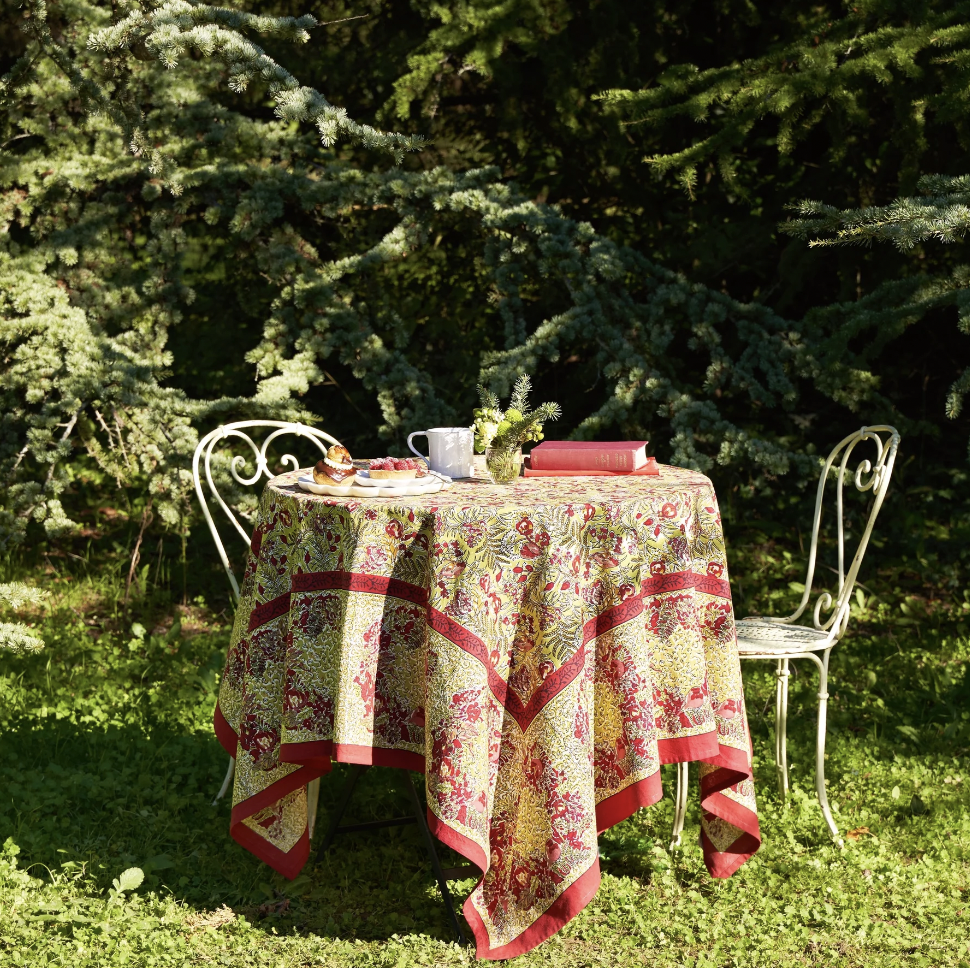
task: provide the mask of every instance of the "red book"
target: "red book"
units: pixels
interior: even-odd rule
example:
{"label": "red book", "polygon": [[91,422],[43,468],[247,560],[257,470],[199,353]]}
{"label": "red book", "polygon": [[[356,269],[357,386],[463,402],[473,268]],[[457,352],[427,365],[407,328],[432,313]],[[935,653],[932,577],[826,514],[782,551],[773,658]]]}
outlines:
{"label": "red book", "polygon": [[532,469],[527,461],[523,472],[525,477],[618,477],[641,476],[660,476],[659,468],[654,457],[647,457],[647,463],[635,470],[627,472],[621,471],[595,470],[544,470]]}
{"label": "red book", "polygon": [[589,441],[559,441],[551,440],[542,442],[531,450],[531,466],[534,471],[547,470],[606,471],[628,473],[635,471],[647,462],[646,448],[648,441],[623,441],[611,442]]}

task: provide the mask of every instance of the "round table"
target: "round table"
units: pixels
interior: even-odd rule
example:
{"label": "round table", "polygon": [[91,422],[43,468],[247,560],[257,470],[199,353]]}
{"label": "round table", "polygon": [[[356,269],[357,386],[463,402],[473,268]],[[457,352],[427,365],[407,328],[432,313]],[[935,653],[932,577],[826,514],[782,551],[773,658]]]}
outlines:
{"label": "round table", "polygon": [[321,497],[300,490],[297,470],[270,480],[262,496],[215,718],[217,736],[236,761],[231,831],[235,839],[287,877],[295,877],[309,856],[305,784],[339,762],[403,767],[425,773],[431,831],[484,872],[464,906],[481,958],[507,958],[531,949],[583,909],[600,882],[596,834],[661,798],[661,763],[701,761],[702,846],[711,875],[729,877],[760,844],[751,772],[750,748],[721,523],[713,486],[701,473],[662,465],[659,477],[522,478],[507,487],[469,479],[432,495],[391,499]]}

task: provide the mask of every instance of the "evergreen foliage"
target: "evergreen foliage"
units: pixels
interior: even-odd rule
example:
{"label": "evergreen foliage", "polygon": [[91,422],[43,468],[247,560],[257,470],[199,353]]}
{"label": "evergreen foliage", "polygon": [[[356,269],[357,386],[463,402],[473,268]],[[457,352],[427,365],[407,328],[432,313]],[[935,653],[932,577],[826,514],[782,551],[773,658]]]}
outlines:
{"label": "evergreen foliage", "polygon": [[[17,653],[36,652],[44,647],[43,639],[25,624],[17,622],[0,622],[0,652],[6,651]],[[39,589],[28,586],[21,582],[0,583],[0,604],[16,610],[26,605],[39,604],[45,595]]]}
{"label": "evergreen foliage", "polygon": [[[817,33],[777,46],[761,57],[702,70],[690,64],[679,64],[659,76],[654,86],[643,90],[613,89],[598,97],[627,117],[626,125],[660,127],[683,117],[704,126],[705,135],[686,147],[643,157],[660,176],[671,172],[693,198],[702,167],[716,168],[728,189],[746,194],[750,187],[737,177],[748,142],[761,125],[771,123],[779,157],[790,156],[820,128],[828,128],[831,140],[825,163],[832,166],[847,163],[853,139],[848,132],[874,123],[884,98],[890,101],[894,120],[885,133],[899,152],[898,188],[919,188],[923,196],[898,198],[889,205],[868,204],[843,209],[828,203],[805,200],[795,206],[799,217],[785,222],[780,230],[821,247],[890,239],[901,252],[914,255],[904,270],[905,281],[889,277],[871,289],[872,296],[844,309],[847,336],[866,334],[872,348],[943,306],[957,308],[961,333],[970,333],[970,268],[956,255],[927,266],[922,241],[962,241],[968,225],[968,177],[964,175],[929,175],[916,179],[933,146],[927,132],[931,124],[946,128],[965,150],[970,146],[970,129],[966,128],[965,98],[970,76],[970,3],[899,3],[894,0],[873,0],[846,8],[842,16],[834,19],[824,7],[817,8]],[[911,299],[915,315],[899,317],[886,333],[885,320],[872,327],[870,300],[891,292],[893,298]],[[970,387],[970,370],[964,370],[952,385],[946,403],[946,416],[959,417],[962,399]]]}
{"label": "evergreen foliage", "polygon": [[[326,26],[267,2],[234,10],[181,1],[112,7],[96,0],[28,1],[25,35],[0,84],[0,263],[0,337],[7,362],[0,376],[0,474],[8,484],[0,510],[3,541],[22,540],[31,521],[56,535],[72,528],[64,493],[105,473],[136,495],[146,484],[166,526],[184,529],[190,513],[188,459],[200,432],[221,419],[261,414],[323,420],[352,450],[400,440],[405,429],[469,420],[478,381],[504,396],[521,371],[534,372],[542,394],[564,401],[564,435],[650,437],[664,459],[722,471],[753,493],[795,464],[811,463],[806,430],[820,405],[856,423],[892,418],[906,431],[924,425],[900,412],[878,369],[888,346],[921,318],[955,304],[962,284],[952,274],[903,272],[865,294],[820,287],[823,296],[784,313],[743,283],[744,301],[686,275],[694,251],[682,243],[699,219],[715,248],[743,249],[735,236],[714,237],[728,220],[699,175],[694,213],[643,214],[663,188],[614,163],[633,159],[629,136],[587,99],[625,77],[651,80],[662,61],[676,62],[704,11],[636,10],[631,31],[618,4],[464,4],[452,11],[416,2],[409,12],[364,2],[363,20]],[[721,67],[698,72],[691,86],[715,127],[741,126],[690,156],[695,167],[719,157],[740,199],[758,174],[748,148],[765,140],[748,122],[748,62],[716,107],[704,86],[728,83]],[[809,49],[818,13],[793,3],[758,14],[726,2],[717,8],[717,31],[756,47],[782,29],[758,21],[771,15]],[[422,126],[432,143],[365,124],[296,77],[337,77],[366,114]],[[844,86],[841,57],[859,57],[844,44],[812,74],[815,85]],[[683,112],[662,102],[649,138],[677,138]],[[566,158],[573,167],[549,205],[543,180]],[[929,17],[956,44],[957,15],[928,6]],[[882,84],[869,67],[855,81],[859,101]],[[340,22],[359,12],[335,1],[326,16]],[[818,45],[852,26],[854,13],[825,32]],[[553,80],[532,98],[538,62]],[[864,16],[892,20],[890,7],[873,3]],[[902,105],[927,92],[910,85],[898,95]],[[792,72],[774,52],[767,59],[784,78]],[[611,181],[615,203],[618,219],[605,215]],[[951,70],[935,64],[926,87]],[[528,167],[541,150],[555,160]]]}
{"label": "evergreen foliage", "polygon": [[[782,227],[790,234],[809,239],[812,246],[859,244],[890,239],[902,251],[913,249],[918,243],[929,240],[948,242],[962,241],[969,223],[970,175],[952,177],[935,175],[920,179],[919,186],[924,193],[922,197],[897,199],[891,205],[841,211],[823,203],[804,200],[798,207],[799,217]],[[970,335],[970,265],[960,265],[952,273],[953,300],[959,311],[959,328],[962,333]],[[970,390],[970,366],[952,384],[946,405],[947,416],[954,419],[960,415],[964,398]]]}
{"label": "evergreen foliage", "polygon": [[[688,192],[696,187],[701,165],[713,159],[728,185],[744,190],[734,175],[747,142],[761,121],[770,118],[775,128],[775,142],[780,155],[790,154],[820,127],[856,126],[869,122],[883,86],[891,98],[896,122],[886,134],[903,150],[900,181],[912,187],[929,144],[925,132],[928,114],[937,114],[937,123],[953,125],[966,145],[966,120],[955,110],[970,79],[970,3],[909,3],[896,0],[870,0],[847,7],[838,18],[825,6],[814,8],[815,27],[791,43],[777,45],[759,57],[702,70],[691,64],[678,64],[659,76],[655,85],[643,91],[609,90],[599,96],[606,103],[623,107],[633,125],[665,126],[672,118],[685,118],[704,125],[710,133],[678,151],[654,154],[644,159],[660,173],[674,172]],[[833,143],[833,160],[847,155],[849,146]]]}

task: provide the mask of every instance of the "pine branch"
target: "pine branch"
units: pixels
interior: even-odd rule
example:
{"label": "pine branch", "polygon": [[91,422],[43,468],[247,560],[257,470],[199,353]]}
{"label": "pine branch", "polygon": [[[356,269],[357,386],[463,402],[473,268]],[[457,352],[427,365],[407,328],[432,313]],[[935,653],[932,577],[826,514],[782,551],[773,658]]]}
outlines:
{"label": "pine branch", "polygon": [[[37,652],[45,646],[43,640],[27,626],[21,623],[0,622],[0,652],[5,651],[17,653]],[[27,605],[39,605],[45,597],[42,591],[19,582],[0,584],[0,604],[17,611]]]}
{"label": "pine branch", "polygon": [[500,400],[497,394],[479,384],[477,387],[482,408],[490,410],[496,410],[500,409]]}
{"label": "pine branch", "polygon": [[0,652],[7,651],[15,653],[28,653],[40,651],[45,647],[43,639],[31,632],[27,626],[17,623],[8,623],[0,622]]}
{"label": "pine branch", "polygon": [[[805,34],[795,42],[776,46],[761,57],[704,70],[690,64],[678,64],[661,74],[653,86],[642,90],[612,89],[594,95],[633,132],[640,125],[654,130],[680,119],[707,126],[708,133],[688,148],[643,158],[659,173],[673,172],[683,184],[693,184],[699,166],[716,159],[723,170],[725,158],[729,160],[728,170],[741,158],[750,132],[758,122],[768,118],[776,124],[778,154],[788,154],[822,123],[831,124],[834,116],[845,120],[847,128],[864,119],[867,91],[924,75],[927,61],[950,69],[953,90],[963,90],[962,65],[970,52],[970,3],[965,1],[921,10],[916,23],[891,5],[875,10],[867,5],[852,6],[840,19],[819,8],[820,23],[806,26]],[[908,149],[918,151],[919,105],[909,122],[914,130]]]}
{"label": "pine branch", "polygon": [[[244,92],[254,80],[265,83],[276,104],[276,115],[283,122],[307,122],[316,126],[323,146],[332,147],[341,136],[372,150],[389,153],[399,162],[405,153],[418,150],[425,142],[420,136],[385,132],[350,119],[345,109],[335,107],[318,90],[300,85],[294,76],[243,35],[244,29],[298,43],[305,43],[310,40],[309,30],[318,25],[315,17],[266,17],[185,0],[162,0],[147,14],[140,10],[131,10],[125,20],[90,35],[88,45],[93,50],[109,54],[142,45],[167,69],[174,69],[191,49],[205,57],[218,59],[228,69],[230,90]],[[144,146],[136,141],[137,150],[144,151]]]}
{"label": "pine branch", "polygon": [[510,400],[510,408],[518,411],[519,413],[524,414],[528,411],[528,399],[532,388],[531,379],[528,374],[524,373],[519,376],[516,382]]}
{"label": "pine branch", "polygon": [[919,186],[926,196],[896,199],[891,205],[842,210],[816,201],[803,201],[795,207],[801,217],[781,225],[782,232],[807,240],[814,247],[890,241],[903,251],[911,249],[919,243],[932,240],[948,243],[962,240],[970,227],[970,175],[956,177],[932,175],[921,178]]}
{"label": "pine branch", "polygon": [[524,416],[521,420],[513,421],[508,431],[501,435],[494,438],[491,446],[498,449],[513,449],[519,446],[528,436],[531,430],[538,424],[556,420],[561,416],[561,409],[557,403],[544,403],[533,412]]}

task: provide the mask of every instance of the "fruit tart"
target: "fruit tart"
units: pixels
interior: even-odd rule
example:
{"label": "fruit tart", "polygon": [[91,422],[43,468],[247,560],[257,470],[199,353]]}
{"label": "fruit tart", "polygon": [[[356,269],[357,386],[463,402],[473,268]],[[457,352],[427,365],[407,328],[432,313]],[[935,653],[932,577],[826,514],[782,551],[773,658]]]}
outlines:
{"label": "fruit tart", "polygon": [[338,445],[333,445],[328,450],[326,456],[313,467],[313,477],[316,484],[330,485],[343,483],[346,479],[354,476],[355,470],[351,456],[345,447]]}
{"label": "fruit tart", "polygon": [[426,472],[424,464],[411,458],[401,458],[385,457],[371,460],[368,472],[370,478],[375,480],[386,479],[411,479],[425,476]]}

